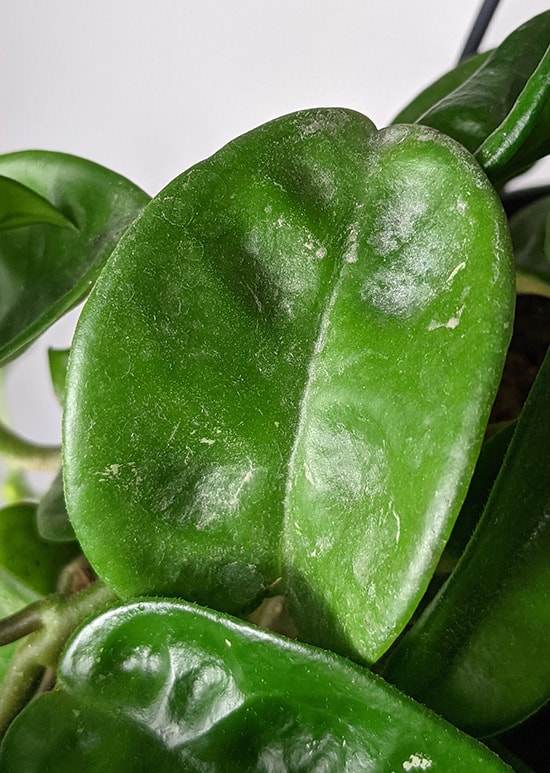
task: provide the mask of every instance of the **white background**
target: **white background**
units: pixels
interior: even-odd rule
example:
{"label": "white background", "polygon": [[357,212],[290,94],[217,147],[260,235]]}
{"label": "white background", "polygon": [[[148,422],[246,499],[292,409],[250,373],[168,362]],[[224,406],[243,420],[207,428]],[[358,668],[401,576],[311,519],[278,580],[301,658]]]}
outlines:
{"label": "white background", "polygon": [[[347,106],[367,114],[379,127],[387,123],[423,87],[454,64],[482,0],[214,0],[19,0],[3,4],[0,53],[1,153],[28,148],[56,150],[82,155],[124,174],[152,195],[187,167],[209,155],[232,138],[278,115],[311,106]],[[19,431],[36,440],[53,442],[60,439],[60,413],[48,384],[46,346],[69,346],[75,314],[59,323],[7,371],[6,379],[13,422]],[[545,0],[502,0],[481,48],[492,47],[523,21],[549,8]]]}

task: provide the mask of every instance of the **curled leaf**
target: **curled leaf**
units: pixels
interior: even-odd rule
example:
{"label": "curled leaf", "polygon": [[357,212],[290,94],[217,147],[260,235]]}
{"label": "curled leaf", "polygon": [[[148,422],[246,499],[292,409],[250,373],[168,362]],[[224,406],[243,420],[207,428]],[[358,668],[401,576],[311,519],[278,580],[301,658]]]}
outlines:
{"label": "curled leaf", "polygon": [[[18,210],[22,191],[28,189],[36,202],[41,201],[42,213],[20,219],[19,227],[0,231],[0,365],[16,356],[47,328],[85,296],[121,235],[145,205],[149,197],[126,179],[89,161],[63,154],[44,151],[24,151],[0,156],[0,175],[15,182],[5,184],[4,193],[14,197],[8,207]],[[59,227],[62,220],[71,227]]]}

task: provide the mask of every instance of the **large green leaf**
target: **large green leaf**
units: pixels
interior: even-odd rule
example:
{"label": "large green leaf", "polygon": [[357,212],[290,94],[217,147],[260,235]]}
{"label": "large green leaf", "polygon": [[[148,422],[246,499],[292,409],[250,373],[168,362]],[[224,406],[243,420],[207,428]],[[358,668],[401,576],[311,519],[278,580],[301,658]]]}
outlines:
{"label": "large green leaf", "polygon": [[548,657],[550,630],[549,588],[550,584],[550,489],[550,355],[547,355],[523,411],[483,516],[463,558],[440,593],[393,653],[385,672],[388,679],[468,732],[482,736],[500,732],[531,714],[550,697],[550,661]]}
{"label": "large green leaf", "polygon": [[[124,231],[149,200],[148,196],[126,179],[89,161],[63,154],[43,151],[24,151],[0,156],[0,176],[14,180],[18,185],[6,183],[4,206],[9,210],[8,194],[14,197],[11,201],[12,209],[20,209],[21,190],[29,189],[27,199],[35,193],[34,209],[20,218],[19,227],[0,230],[0,365],[14,357],[55,321],[78,302],[87,293],[106,259]],[[38,212],[37,201],[41,202],[42,209]],[[51,213],[57,213],[58,223]]]}
{"label": "large green leaf", "polygon": [[177,595],[228,611],[245,612],[281,577],[302,637],[364,660],[376,660],[402,629],[426,587],[466,491],[502,367],[511,328],[513,277],[509,236],[500,203],[477,164],[458,144],[423,126],[395,127],[377,132],[367,118],[346,110],[312,110],[278,119],[237,140],[169,184],[128,231],[85,306],[72,348],[64,426],[66,500],[75,531],[97,573],[121,596],[148,593]]}
{"label": "large green leaf", "polygon": [[350,771],[430,770],[444,772],[498,771],[509,770],[495,755],[369,673],[330,653],[293,642],[206,610],[177,602],[145,600],[107,612],[84,627],[69,644],[60,665],[57,691],[33,702],[10,727],[0,751],[0,768],[13,772],[93,770],[224,771]]}
{"label": "large green leaf", "polygon": [[492,179],[499,184],[522,172],[537,160],[550,152],[550,40],[550,10],[535,17],[511,33],[501,45],[487,54],[468,61],[446,75],[422,93],[397,117],[397,121],[412,120],[437,129],[454,138],[476,155]]}

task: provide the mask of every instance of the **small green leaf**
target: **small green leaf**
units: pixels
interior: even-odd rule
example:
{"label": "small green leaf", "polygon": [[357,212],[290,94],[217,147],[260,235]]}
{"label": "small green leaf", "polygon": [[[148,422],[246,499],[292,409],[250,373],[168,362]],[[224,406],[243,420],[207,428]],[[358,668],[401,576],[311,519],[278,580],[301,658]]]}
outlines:
{"label": "small green leaf", "polygon": [[72,222],[58,209],[45,198],[26,186],[8,177],[0,176],[0,229],[14,228],[41,223],[46,223],[63,228],[75,228]]}
{"label": "small green leaf", "polygon": [[76,538],[67,513],[64,494],[62,473],[60,469],[50,487],[40,500],[37,511],[37,524],[39,533],[45,539],[54,542],[73,542]]}
{"label": "small green leaf", "polygon": [[435,773],[510,770],[496,755],[384,683],[380,678],[328,652],[308,647],[199,607],[176,602],[145,600],[106,612],[88,624],[70,642],[61,661],[56,691],[33,701],[10,726],[0,750],[0,767],[15,773],[36,773],[55,769],[60,759],[64,770],[101,770],[108,759],[108,770],[205,771],[231,773],[246,771],[393,771],[428,769]]}
{"label": "small green leaf", "polygon": [[[89,290],[105,261],[122,234],[149,200],[148,196],[124,178],[91,162],[64,154],[42,151],[24,151],[0,156],[0,174],[17,182],[19,186],[7,186],[13,189],[29,188],[38,198],[46,200],[72,227],[61,227],[50,218],[0,231],[0,365],[16,356],[49,326],[81,300]],[[19,193],[13,203],[13,207],[18,207]]]}
{"label": "small green leaf", "polygon": [[70,349],[65,349],[61,350],[50,348],[48,351],[48,358],[51,380],[55,395],[60,405],[63,407],[65,400],[65,390],[66,376]]}
{"label": "small green leaf", "polygon": [[42,539],[38,533],[36,523],[37,504],[33,503],[21,503],[0,509],[0,568],[12,575],[22,585],[40,595],[45,595],[54,591],[60,571],[79,551],[74,545],[61,545]]}
{"label": "small green leaf", "polygon": [[500,472],[481,520],[464,556],[440,593],[393,653],[384,673],[389,680],[471,734],[485,736],[500,732],[521,721],[546,702],[550,696],[550,661],[548,657],[548,643],[550,636],[550,605],[547,600],[550,583],[550,490],[550,355],[547,355],[523,410]]}

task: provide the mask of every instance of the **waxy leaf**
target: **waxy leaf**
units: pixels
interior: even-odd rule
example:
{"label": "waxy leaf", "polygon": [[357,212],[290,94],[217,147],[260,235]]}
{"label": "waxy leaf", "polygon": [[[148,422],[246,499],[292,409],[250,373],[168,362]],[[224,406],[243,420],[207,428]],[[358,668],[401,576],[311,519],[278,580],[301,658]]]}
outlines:
{"label": "waxy leaf", "polygon": [[[150,199],[146,194],[124,178],[91,162],[64,154],[42,151],[24,151],[0,156],[0,175],[15,181],[18,185],[7,185],[14,198],[9,206],[16,211],[20,208],[21,189],[35,194],[35,212],[29,210],[17,228],[0,230],[0,365],[16,356],[49,326],[81,300],[89,290],[103,264],[124,231]],[[37,201],[42,202],[39,212]]]}
{"label": "waxy leaf", "polygon": [[447,97],[466,82],[482,65],[493,52],[489,51],[477,54],[465,60],[432,83],[415,97],[394,119],[391,123],[400,124],[422,122],[421,117],[442,100]]}
{"label": "waxy leaf", "polygon": [[222,610],[240,613],[251,609],[274,582],[289,596],[300,636],[362,660],[375,661],[402,630],[427,585],[466,492],[500,374],[511,329],[513,282],[511,249],[501,204],[480,168],[460,145],[423,126],[394,127],[378,132],[368,119],[349,110],[311,110],[278,119],[240,138],[169,184],[128,231],[83,310],[72,348],[64,426],[64,470],[68,511],[80,543],[99,576],[122,597],[145,593],[181,596]]}
{"label": "waxy leaf", "polygon": [[550,297],[550,239],[548,231],[550,212],[550,196],[546,196],[517,211],[510,220],[510,230],[515,254],[518,290],[522,292],[528,292]]}
{"label": "waxy leaf", "polygon": [[57,691],[33,702],[13,723],[0,749],[0,768],[19,773],[59,769],[61,759],[64,770],[101,770],[107,765],[111,770],[222,771],[358,771],[428,770],[433,771],[503,771],[509,769],[494,754],[384,683],[380,678],[327,652],[296,643],[210,611],[177,602],[144,601],[108,611],[84,627],[68,645],[60,665]]}
{"label": "waxy leaf", "polygon": [[48,223],[63,228],[76,228],[73,224],[60,210],[55,207],[46,199],[31,189],[14,180],[7,177],[0,176],[0,229],[12,228],[39,223]]}
{"label": "waxy leaf", "polygon": [[388,679],[469,733],[482,736],[498,733],[523,720],[550,698],[550,661],[548,657],[548,642],[550,635],[550,563],[550,490],[550,359],[547,355],[526,403],[481,521],[462,559],[442,590],[390,657],[385,673]]}
{"label": "waxy leaf", "polygon": [[397,118],[398,122],[412,120],[437,129],[454,138],[475,154],[495,184],[500,184],[522,172],[540,158],[550,153],[550,136],[548,129],[550,122],[550,10],[535,17],[511,33],[501,45],[481,58],[476,57],[460,65],[419,95]]}

